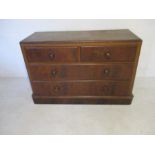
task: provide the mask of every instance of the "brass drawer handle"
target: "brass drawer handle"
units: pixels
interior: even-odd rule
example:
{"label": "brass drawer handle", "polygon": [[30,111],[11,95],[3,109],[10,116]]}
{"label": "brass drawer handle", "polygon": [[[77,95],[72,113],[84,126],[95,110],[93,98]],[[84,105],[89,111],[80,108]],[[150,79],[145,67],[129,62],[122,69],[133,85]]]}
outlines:
{"label": "brass drawer handle", "polygon": [[54,61],[55,55],[54,53],[50,53],[49,56],[49,57],[52,61],[53,59]]}
{"label": "brass drawer handle", "polygon": [[56,70],[52,70],[51,73],[51,75],[55,77],[57,75],[57,71]]}
{"label": "brass drawer handle", "polygon": [[61,88],[58,86],[54,86],[54,92],[59,92]]}
{"label": "brass drawer handle", "polygon": [[111,95],[112,91],[113,88],[111,86],[105,85],[102,87],[102,92],[106,95]]}
{"label": "brass drawer handle", "polygon": [[110,59],[111,55],[112,54],[108,51],[110,50],[103,51],[105,52],[101,51],[103,52],[96,50],[93,51],[94,56],[100,57],[101,56],[105,57],[106,59]]}
{"label": "brass drawer handle", "polygon": [[110,52],[107,52],[104,54],[105,58],[109,59],[111,56]]}
{"label": "brass drawer handle", "polygon": [[105,75],[109,75],[110,71],[109,69],[104,69],[104,73]]}
{"label": "brass drawer handle", "polygon": [[102,87],[102,91],[104,95],[113,95],[115,91],[115,89],[116,89],[114,84],[110,85],[105,85]]}

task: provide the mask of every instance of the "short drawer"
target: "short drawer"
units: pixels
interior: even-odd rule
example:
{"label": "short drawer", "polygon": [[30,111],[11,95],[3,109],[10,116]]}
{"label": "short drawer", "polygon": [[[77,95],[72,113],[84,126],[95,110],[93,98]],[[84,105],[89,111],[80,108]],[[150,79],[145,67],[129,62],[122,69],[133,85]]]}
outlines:
{"label": "short drawer", "polygon": [[32,85],[33,91],[35,96],[118,96],[129,95],[129,83],[127,82],[120,82],[102,81],[97,81],[89,82],[91,81],[88,81],[84,82],[33,82]]}
{"label": "short drawer", "polygon": [[81,47],[81,61],[84,62],[114,62],[112,61],[121,62],[133,62],[135,59],[137,46],[135,45],[122,45],[116,46],[116,45],[111,46],[105,45],[107,46],[89,46]]}
{"label": "short drawer", "polygon": [[42,81],[61,80],[95,80],[114,79],[127,80],[131,79],[132,75],[133,65],[133,63],[121,63],[117,64],[102,64],[90,65],[85,64],[77,65],[29,65],[29,70],[31,77],[33,81]]}
{"label": "short drawer", "polygon": [[46,62],[54,63],[55,62],[77,62],[79,57],[78,48],[76,47],[25,47],[25,51],[26,57],[29,63]]}

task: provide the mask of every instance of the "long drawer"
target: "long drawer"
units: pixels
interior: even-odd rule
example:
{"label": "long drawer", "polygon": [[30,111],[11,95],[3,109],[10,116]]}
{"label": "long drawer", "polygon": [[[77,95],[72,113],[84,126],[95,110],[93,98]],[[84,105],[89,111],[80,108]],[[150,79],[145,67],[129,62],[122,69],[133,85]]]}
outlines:
{"label": "long drawer", "polygon": [[53,46],[49,47],[39,47],[35,46],[37,47],[25,47],[25,52],[27,60],[30,63],[38,63],[43,62],[48,63],[65,62],[77,62],[79,59],[79,55],[78,48],[76,47],[51,47]]}
{"label": "long drawer", "polygon": [[111,46],[108,45],[104,46],[85,46],[81,47],[81,51],[80,55],[81,57],[81,62],[115,62],[131,62],[135,61],[137,46],[135,45],[123,45]]}
{"label": "long drawer", "polygon": [[67,80],[95,80],[114,79],[127,80],[131,79],[132,72],[134,65],[133,63],[119,63],[115,64],[98,64],[94,65],[90,64],[68,65],[29,65],[29,70],[31,77],[33,81],[40,81]]}
{"label": "long drawer", "polygon": [[129,91],[128,86],[129,88],[129,83],[127,82],[121,82],[103,81],[94,81],[76,82],[71,81],[69,82],[32,82],[32,86],[33,90],[35,96],[118,96],[129,95]]}

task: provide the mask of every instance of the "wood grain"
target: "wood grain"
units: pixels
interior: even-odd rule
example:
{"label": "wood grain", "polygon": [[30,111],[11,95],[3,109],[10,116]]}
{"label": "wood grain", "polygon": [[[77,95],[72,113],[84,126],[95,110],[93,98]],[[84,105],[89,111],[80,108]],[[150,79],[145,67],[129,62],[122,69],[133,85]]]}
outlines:
{"label": "wood grain", "polygon": [[48,62],[52,63],[59,62],[78,62],[79,58],[77,57],[79,56],[78,49],[77,47],[25,47],[26,55],[26,57],[29,63],[36,62]]}
{"label": "wood grain", "polygon": [[46,65],[29,65],[29,69],[32,79],[32,81],[44,81],[63,80],[61,81],[68,80],[102,80],[109,79],[114,80],[112,79],[119,80],[130,80],[132,74],[134,63],[116,63],[118,64],[112,63],[114,64],[87,64],[71,65],[73,64],[67,65],[63,64],[57,65],[53,65],[50,64]]}
{"label": "wood grain", "polygon": [[25,44],[30,43],[40,44],[41,43],[56,43],[60,44],[64,43],[83,42],[101,42],[106,41],[110,42],[115,41],[123,41],[121,42],[128,41],[138,41],[142,40],[129,30],[128,29],[124,29],[120,30],[106,30],[80,31],[68,31],[50,32],[36,32],[31,35],[22,41],[20,42]]}
{"label": "wood grain", "polygon": [[121,61],[128,62],[133,62],[135,59],[137,46],[136,45],[132,46],[127,45],[123,46],[124,45],[118,46],[111,46],[108,45],[104,46],[85,46],[87,47],[82,46],[81,49],[81,62],[114,62],[123,62]]}
{"label": "wood grain", "polygon": [[30,81],[33,92],[33,96],[34,103],[48,103],[57,104],[61,103],[78,104],[130,104],[133,98],[132,91],[137,68],[142,40],[130,31],[128,30],[116,30],[106,31],[100,30],[102,31],[86,31],[78,32],[80,31],[64,32],[38,32],[33,34],[22,41],[20,43],[24,58]]}
{"label": "wood grain", "polygon": [[52,82],[33,82],[32,84],[34,95],[41,96],[121,96],[126,95],[126,96],[130,95],[129,92],[128,88],[129,86],[129,82],[122,82],[104,81],[82,81],[78,82],[76,81],[62,82],[54,81]]}

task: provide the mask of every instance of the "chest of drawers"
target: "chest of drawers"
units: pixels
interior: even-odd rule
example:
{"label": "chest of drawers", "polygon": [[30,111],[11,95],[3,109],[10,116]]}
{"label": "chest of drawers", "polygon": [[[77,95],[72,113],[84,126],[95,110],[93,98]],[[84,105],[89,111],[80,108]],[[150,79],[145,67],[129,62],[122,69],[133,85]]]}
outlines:
{"label": "chest of drawers", "polygon": [[138,37],[128,30],[100,30],[96,31],[79,31],[57,32],[38,32],[34,33],[22,41],[20,43],[30,81],[33,93],[32,96],[34,103],[46,103],[57,104],[61,103],[74,104],[130,104],[133,98],[132,91],[139,57],[142,40]]}

